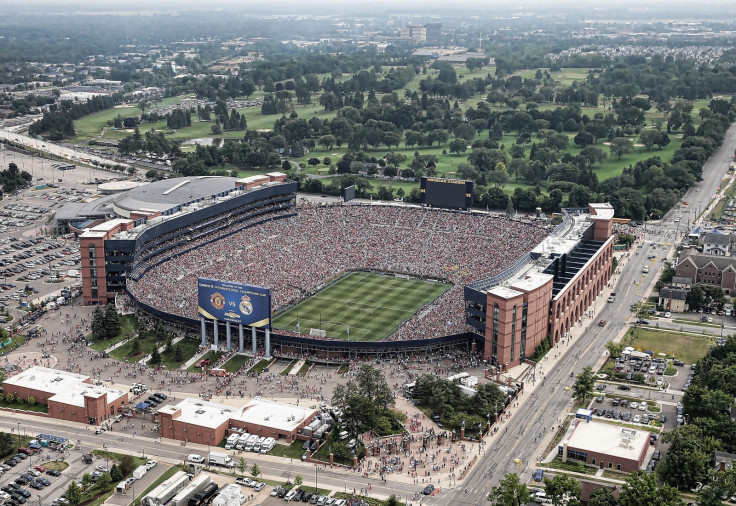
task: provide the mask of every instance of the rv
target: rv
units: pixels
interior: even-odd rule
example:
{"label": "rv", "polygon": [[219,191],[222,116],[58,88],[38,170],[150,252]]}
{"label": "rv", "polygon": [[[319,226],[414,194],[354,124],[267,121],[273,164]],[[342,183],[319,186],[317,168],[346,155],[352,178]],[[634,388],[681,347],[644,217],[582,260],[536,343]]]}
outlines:
{"label": "rv", "polygon": [[229,450],[236,446],[237,443],[240,435],[235,433],[229,436],[226,441],[225,448],[227,450]]}
{"label": "rv", "polygon": [[250,434],[246,432],[239,436],[236,446],[235,446],[237,450],[243,450],[245,446],[250,437]]}
{"label": "rv", "polygon": [[257,452],[255,453],[260,453],[261,447],[263,443],[266,439],[266,437],[260,437],[253,446],[252,451]]}
{"label": "rv", "polygon": [[189,478],[185,472],[179,471],[170,478],[162,483],[143,498],[142,502],[143,506],[161,506],[173,499],[180,491],[184,489],[189,482]]}
{"label": "rv", "polygon": [[269,437],[265,439],[265,441],[261,444],[260,449],[260,453],[262,454],[266,454],[270,452],[274,447],[276,442],[274,438],[273,437]]}
{"label": "rv", "polygon": [[248,451],[253,451],[253,447],[259,439],[258,435],[253,434],[248,438],[243,448],[243,450]]}

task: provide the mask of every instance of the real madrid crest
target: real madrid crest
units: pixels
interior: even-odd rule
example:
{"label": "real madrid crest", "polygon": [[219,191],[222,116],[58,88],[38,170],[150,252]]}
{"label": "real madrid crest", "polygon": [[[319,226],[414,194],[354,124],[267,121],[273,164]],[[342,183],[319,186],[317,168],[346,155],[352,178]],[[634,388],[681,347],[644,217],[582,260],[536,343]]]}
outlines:
{"label": "real madrid crest", "polygon": [[240,311],[245,315],[250,315],[253,311],[253,307],[251,302],[250,301],[250,297],[246,295],[243,295],[240,303],[239,306]]}
{"label": "real madrid crest", "polygon": [[218,292],[216,292],[211,295],[210,300],[211,304],[214,308],[218,310],[222,309],[225,305],[225,297],[221,294]]}

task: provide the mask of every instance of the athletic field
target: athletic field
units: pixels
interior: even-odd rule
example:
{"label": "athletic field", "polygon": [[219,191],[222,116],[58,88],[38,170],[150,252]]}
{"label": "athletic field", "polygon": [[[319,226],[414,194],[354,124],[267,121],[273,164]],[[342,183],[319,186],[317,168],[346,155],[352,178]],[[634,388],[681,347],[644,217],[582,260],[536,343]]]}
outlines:
{"label": "athletic field", "polygon": [[412,317],[420,307],[432,301],[453,285],[414,279],[397,278],[393,276],[355,272],[344,277],[293,307],[276,315],[273,320],[273,328],[296,331],[299,322],[299,332],[308,336],[311,329],[322,329],[327,337],[345,340],[373,341],[382,339],[394,332],[401,322]]}

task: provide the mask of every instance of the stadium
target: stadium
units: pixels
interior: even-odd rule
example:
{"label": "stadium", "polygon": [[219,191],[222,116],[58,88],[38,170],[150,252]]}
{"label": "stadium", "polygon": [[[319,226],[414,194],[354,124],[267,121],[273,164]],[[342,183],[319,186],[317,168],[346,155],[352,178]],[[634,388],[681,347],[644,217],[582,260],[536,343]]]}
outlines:
{"label": "stadium", "polygon": [[480,353],[492,363],[506,367],[523,362],[545,337],[559,341],[601,291],[610,276],[612,209],[606,203],[566,212],[562,223],[553,228],[545,222],[514,220],[488,212],[452,210],[390,203],[297,203],[296,184],[280,172],[240,179],[219,177],[169,179],[115,194],[107,220],[85,229],[80,236],[84,303],[106,303],[124,291],[141,311],[187,329],[201,329],[203,343],[221,344],[217,338],[227,333],[227,345],[245,351],[241,326],[239,345],[231,343],[230,323],[217,321],[206,327],[197,310],[197,279],[206,278],[270,288],[273,314],[269,331],[251,329],[261,348],[280,356],[306,355],[329,362],[371,354],[418,353],[460,345]]}

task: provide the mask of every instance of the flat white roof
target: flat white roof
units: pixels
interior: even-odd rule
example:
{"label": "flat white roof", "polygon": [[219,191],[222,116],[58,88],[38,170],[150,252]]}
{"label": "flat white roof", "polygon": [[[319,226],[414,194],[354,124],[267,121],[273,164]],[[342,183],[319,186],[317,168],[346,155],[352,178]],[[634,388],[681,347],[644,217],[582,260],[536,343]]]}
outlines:
{"label": "flat white roof", "polygon": [[600,219],[601,220],[608,220],[614,218],[614,209],[610,203],[590,203],[589,206],[593,212],[592,212],[590,216],[592,220]]}
{"label": "flat white roof", "polygon": [[577,450],[601,453],[615,457],[623,458],[638,461],[644,450],[648,447],[650,435],[649,431],[633,429],[603,422],[579,420],[573,431],[568,437],[566,441],[568,447]]}
{"label": "flat white roof", "polygon": [[508,287],[504,286],[496,286],[487,291],[489,293],[505,299],[509,299],[523,295],[523,293],[512,289]]}
{"label": "flat white roof", "polygon": [[34,366],[11,377],[6,380],[5,384],[29,388],[55,394],[74,387],[88,378],[88,376],[65,371],[48,368],[40,366]]}
{"label": "flat white roof", "polygon": [[186,398],[174,406],[168,405],[160,409],[159,413],[174,413],[178,410],[182,410],[180,414],[175,420],[210,428],[216,428],[232,419],[273,428],[280,431],[289,432],[295,430],[299,424],[315,415],[315,409],[256,398],[251,401],[241,408],[190,398]]}
{"label": "flat white roof", "polygon": [[123,391],[101,386],[96,386],[90,383],[85,383],[89,376],[38,366],[34,366],[6,380],[6,384],[38,390],[51,394],[49,400],[80,407],[84,407],[84,396],[98,398],[107,393],[107,403],[117,400],[125,394]]}
{"label": "flat white roof", "polygon": [[256,424],[271,427],[286,432],[294,431],[302,422],[309,419],[315,415],[316,411],[315,409],[272,401],[257,397],[251,401],[238,411],[238,415],[235,418],[244,422]]}
{"label": "flat white roof", "polygon": [[209,428],[216,428],[229,421],[235,414],[236,408],[222,404],[204,401],[198,399],[186,398],[174,406],[170,405],[165,406],[159,410],[159,413],[172,413],[181,410],[180,415],[175,420],[185,423],[193,424]]}
{"label": "flat white roof", "polygon": [[527,291],[532,291],[548,282],[550,279],[554,279],[554,275],[538,272],[531,272],[524,277],[512,283],[511,288],[515,288]]}

